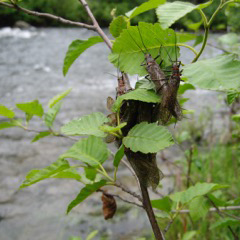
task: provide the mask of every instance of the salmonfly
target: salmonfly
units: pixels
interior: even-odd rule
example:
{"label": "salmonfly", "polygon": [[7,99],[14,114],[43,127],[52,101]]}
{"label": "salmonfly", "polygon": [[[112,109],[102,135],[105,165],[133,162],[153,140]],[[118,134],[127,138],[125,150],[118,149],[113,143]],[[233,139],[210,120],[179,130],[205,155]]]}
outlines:
{"label": "salmonfly", "polygon": [[152,82],[154,83],[156,90],[157,94],[166,82],[166,78],[164,73],[162,69],[160,67],[156,60],[159,56],[153,58],[147,49],[143,41],[142,35],[141,34],[139,29],[138,27],[138,31],[143,45],[146,51],[146,53],[144,52],[140,46],[132,36],[128,30],[128,32],[130,36],[135,43],[142,52],[143,52],[145,60],[145,64],[141,64],[144,65],[145,65],[146,70],[148,73]]}
{"label": "salmonfly", "polygon": [[183,115],[182,114],[182,109],[177,99],[177,94],[180,84],[181,78],[181,74],[182,76],[180,69],[181,63],[182,62],[177,60],[177,51],[176,38],[176,34],[175,37],[175,50],[176,60],[172,61],[166,49],[165,49],[172,63],[171,75],[169,77],[165,85],[162,87],[160,92],[162,97],[159,114],[159,121],[163,124],[167,124],[171,118],[172,116],[178,121],[182,120]]}

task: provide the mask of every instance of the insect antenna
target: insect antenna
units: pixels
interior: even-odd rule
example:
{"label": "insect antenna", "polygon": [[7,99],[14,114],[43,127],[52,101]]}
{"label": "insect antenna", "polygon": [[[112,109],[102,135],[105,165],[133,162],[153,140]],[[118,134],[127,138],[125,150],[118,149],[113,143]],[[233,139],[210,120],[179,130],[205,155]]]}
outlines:
{"label": "insect antenna", "polygon": [[160,42],[161,46],[160,44],[160,48],[163,47],[167,54],[171,62],[173,62],[169,54],[169,53],[164,45],[162,45],[162,43],[158,38],[154,38],[156,39]]}
{"label": "insect antenna", "polygon": [[146,46],[145,45],[140,31],[139,26],[137,26],[140,37],[143,45],[147,53],[149,53],[149,52]]}
{"label": "insect antenna", "polygon": [[144,52],[140,46],[132,36],[128,30],[127,31],[128,33],[132,39],[141,51],[145,56],[145,54]]}
{"label": "insect antenna", "polygon": [[174,30],[175,39],[175,43],[174,47],[175,45],[175,51],[176,61],[177,63],[177,41],[176,32]]}

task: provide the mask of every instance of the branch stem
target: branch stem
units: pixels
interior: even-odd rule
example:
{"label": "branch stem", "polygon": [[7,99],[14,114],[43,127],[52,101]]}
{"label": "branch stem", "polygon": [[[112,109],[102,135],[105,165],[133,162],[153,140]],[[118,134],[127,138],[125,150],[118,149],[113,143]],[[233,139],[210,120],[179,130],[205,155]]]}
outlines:
{"label": "branch stem", "polygon": [[0,2],[0,6],[1,5],[5,7],[16,9],[17,11],[21,11],[29,15],[46,18],[55,20],[64,24],[80,27],[89,29],[90,30],[96,31],[96,30],[95,26],[79,22],[77,22],[69,20],[63,18],[52,14],[46,13],[42,13],[35,11],[29,10],[25,8],[19,6],[15,4],[10,4],[2,2]]}

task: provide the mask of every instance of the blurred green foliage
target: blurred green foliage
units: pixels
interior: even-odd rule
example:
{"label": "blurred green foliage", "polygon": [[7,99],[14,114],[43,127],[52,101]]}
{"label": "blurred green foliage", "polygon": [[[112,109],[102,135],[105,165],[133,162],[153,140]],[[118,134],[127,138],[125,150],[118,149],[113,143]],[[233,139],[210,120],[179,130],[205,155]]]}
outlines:
{"label": "blurred green foliage", "polygon": [[[91,23],[90,20],[85,11],[78,0],[34,0],[26,0],[21,3],[22,7],[41,12],[48,12],[71,20]],[[115,16],[123,15],[135,7],[142,4],[145,0],[135,0],[131,1],[125,0],[103,0],[99,1],[93,0],[88,0],[89,5],[100,25],[107,27],[112,20],[113,17],[111,13],[113,11]],[[13,26],[16,21],[21,20],[28,22],[35,26],[63,26],[59,23],[49,19],[45,19],[27,15],[21,12],[3,7],[0,7],[0,26]],[[212,30],[223,30],[230,26],[231,31],[240,31],[240,24],[239,20],[240,14],[240,6],[234,4],[226,8],[226,11],[221,11],[217,16],[212,26]],[[189,24],[195,23],[200,21],[200,15],[197,11],[193,11],[179,21],[174,27],[178,29],[184,28],[187,29]],[[133,19],[133,25],[139,21],[154,22],[157,20],[154,10],[144,13]],[[209,7],[203,10],[208,16],[211,16],[218,6],[220,0],[215,0]],[[197,0],[193,1],[187,1],[196,4],[202,3],[204,1]],[[115,11],[111,10],[115,9]]]}

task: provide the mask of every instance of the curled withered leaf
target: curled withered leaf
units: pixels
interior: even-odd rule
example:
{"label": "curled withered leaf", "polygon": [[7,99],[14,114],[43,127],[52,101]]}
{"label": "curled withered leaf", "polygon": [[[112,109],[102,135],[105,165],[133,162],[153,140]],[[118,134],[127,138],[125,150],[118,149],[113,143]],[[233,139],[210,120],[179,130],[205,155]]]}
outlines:
{"label": "curled withered leaf", "polygon": [[101,198],[103,203],[103,212],[104,218],[105,220],[110,219],[113,217],[116,211],[117,207],[116,201],[115,201],[114,197],[106,193],[103,193]]}
{"label": "curled withered leaf", "polygon": [[107,99],[107,108],[111,113],[112,111],[112,107],[114,103],[115,102],[113,98],[109,96]]}

